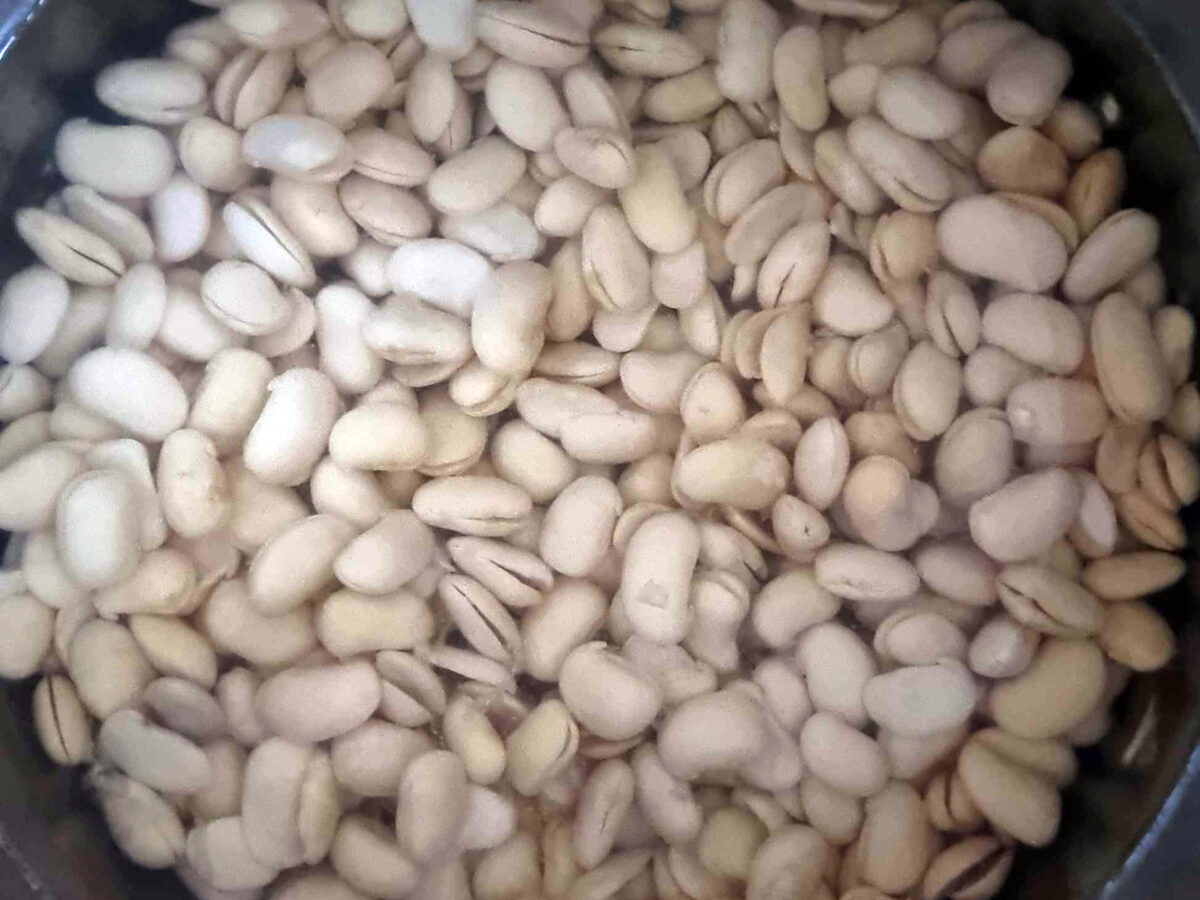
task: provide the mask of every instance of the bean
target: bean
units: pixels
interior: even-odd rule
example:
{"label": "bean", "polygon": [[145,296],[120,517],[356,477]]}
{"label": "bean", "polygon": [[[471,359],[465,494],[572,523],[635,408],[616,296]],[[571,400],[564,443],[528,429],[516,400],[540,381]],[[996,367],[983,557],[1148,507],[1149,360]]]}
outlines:
{"label": "bean", "polygon": [[1186,508],[1200,496],[1200,399],[1188,378],[1195,323],[1168,299],[1157,220],[1123,204],[1126,165],[1091,108],[1065,96],[1072,59],[993,1],[799,0],[791,18],[761,0],[652,0],[527,4],[501,0],[239,0],[169,33],[163,56],[110,64],[95,81],[101,103],[141,125],[65,124],[54,146],[66,188],[13,220],[39,261],[0,286],[1,527],[14,531],[0,588],[0,675],[43,678],[33,693],[34,728],[52,760],[73,765],[95,756],[90,717],[107,768],[88,776],[119,846],[138,863],[170,868],[203,896],[610,897],[995,895],[1013,862],[1012,841],[1045,846],[1059,828],[1059,791],[1077,776],[1074,748],[1099,741],[1130,673],[1169,665],[1176,641],[1150,596],[1183,578]]}

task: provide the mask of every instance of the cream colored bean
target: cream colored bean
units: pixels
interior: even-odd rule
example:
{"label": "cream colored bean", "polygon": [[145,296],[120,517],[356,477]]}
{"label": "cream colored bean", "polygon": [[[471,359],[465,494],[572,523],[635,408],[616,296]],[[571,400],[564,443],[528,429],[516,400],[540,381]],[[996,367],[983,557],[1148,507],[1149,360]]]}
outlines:
{"label": "cream colored bean", "polygon": [[155,343],[180,358],[197,362],[206,362],[220,350],[239,345],[244,342],[243,338],[208,311],[205,307],[199,293],[200,283],[182,276],[173,283],[168,283],[166,304]]}
{"label": "cream colored bean", "polygon": [[818,832],[806,825],[788,825],[771,834],[759,847],[753,858],[747,875],[746,896],[755,900],[776,900],[797,889],[805,895],[812,895],[821,881],[822,861],[828,850],[828,846]]}
{"label": "cream colored bean", "polygon": [[576,64],[586,56],[588,43],[586,31],[565,14],[552,8],[528,10],[516,4],[489,0],[477,5],[475,15],[475,26],[479,39],[500,55],[534,66],[564,67]]}
{"label": "cream colored bean", "polygon": [[994,189],[1040,198],[1053,198],[1062,195],[1067,186],[1069,176],[1067,159],[1059,147],[1035,129],[1022,126],[1011,128],[993,135],[981,148],[976,159],[976,166],[983,182]]}
{"label": "cream colored bean", "polygon": [[[745,694],[729,691],[721,691],[686,701],[668,713],[659,730],[658,749],[667,770],[677,777],[690,780],[705,769],[735,767],[753,759],[765,748],[767,737],[762,709]],[[699,740],[701,735],[708,735],[707,740]]]}
{"label": "cream colored bean", "polygon": [[630,184],[634,176],[634,155],[632,147],[625,136],[618,132],[605,127],[574,128],[568,127],[559,131],[554,139],[554,151],[565,170],[601,189],[615,189]]}
{"label": "cream colored bean", "polygon": [[294,178],[323,182],[335,181],[349,169],[352,161],[347,141],[341,131],[329,123],[307,116],[271,115],[258,120],[247,129],[242,141],[242,155],[252,165]]}
{"label": "cream colored bean", "polygon": [[765,585],[756,598],[751,613],[751,621],[758,636],[769,646],[778,648],[790,645],[800,633],[813,626],[832,618],[840,606],[841,601],[818,584],[811,570],[797,569],[780,575]]}
{"label": "cream colored bean", "polygon": [[784,175],[783,160],[778,147],[771,141],[755,141],[741,147],[721,159],[710,171],[705,180],[703,194],[706,211],[723,225],[729,226],[756,200],[773,188],[782,184]]}
{"label": "cream colored bean", "polygon": [[51,607],[46,606],[30,594],[20,593],[0,599],[0,616],[5,626],[5,635],[0,651],[0,672],[6,678],[15,680],[29,677],[37,671],[52,644],[55,624],[55,613]]}
{"label": "cream colored bean", "polygon": [[1099,382],[1110,407],[1118,418],[1130,423],[1152,421],[1164,415],[1170,405],[1170,376],[1153,336],[1148,317],[1127,295],[1111,294],[1098,305],[1092,321],[1091,336]]}
{"label": "cream colored bean", "polygon": [[787,460],[781,451],[764,442],[731,439],[711,442],[692,451],[682,459],[678,473],[679,489],[695,502],[727,504],[742,509],[763,509],[773,504],[787,486]]}
{"label": "cream colored bean", "polygon": [[[229,774],[225,769],[227,756],[221,748],[229,749],[223,738],[229,728],[226,717],[220,705],[207,690],[195,681],[169,676],[157,679],[145,688],[143,699],[148,709],[156,719],[171,729],[198,742],[216,741],[203,746],[212,765],[216,755],[218,764],[213,766],[214,776],[205,790],[215,795],[226,795],[231,790]],[[235,786],[240,800],[241,773],[239,768]],[[219,751],[215,754],[211,751],[215,747]],[[215,665],[212,670],[215,683]]]}
{"label": "cream colored bean", "polygon": [[445,4],[423,0],[413,0],[412,4],[406,4],[415,32],[423,43],[456,59],[467,53],[471,44],[471,19],[474,4],[459,2]]}
{"label": "cream colored bean", "polygon": [[901,556],[862,545],[840,543],[827,546],[818,553],[815,563],[815,571],[818,584],[835,595],[851,600],[868,601],[894,601],[906,599],[916,592],[920,581],[914,566]]}
{"label": "cream colored bean", "polygon": [[63,276],[43,266],[33,266],[19,272],[8,280],[0,294],[0,354],[12,364],[21,365],[31,362],[49,346],[66,315],[70,298],[68,287]]}
{"label": "cream colored bean", "polygon": [[568,126],[568,117],[550,80],[541,70],[506,59],[499,59],[488,68],[485,84],[485,94],[488,110],[496,120],[497,128],[517,146],[535,152],[549,151],[558,132]]}
{"label": "cream colored bean", "polygon": [[644,308],[650,300],[650,276],[649,261],[624,216],[614,206],[602,205],[595,208],[587,218],[582,231],[581,256],[583,281],[592,297],[604,309],[631,312]]}
{"label": "cream colored bean", "polygon": [[828,83],[828,93],[831,104],[844,116],[852,119],[870,113],[875,106],[878,89],[882,74],[880,67],[872,63],[860,63],[847,67],[841,72],[831,77]]}
{"label": "cream colored bean", "polygon": [[158,257],[165,262],[179,262],[189,259],[202,249],[209,236],[212,219],[212,207],[207,191],[185,174],[179,173],[149,199],[149,211]]}
{"label": "cream colored bean", "polygon": [[807,720],[800,732],[800,746],[804,761],[812,773],[836,789],[855,797],[871,796],[879,791],[887,782],[887,763],[883,752],[875,741],[852,728],[836,716],[828,713],[816,713]]}
{"label": "cream colored bean", "polygon": [[342,818],[330,850],[330,861],[335,871],[354,889],[379,897],[403,897],[416,887],[419,879],[419,868],[396,846],[392,832],[379,822],[356,813]]}
{"label": "cream colored bean", "polygon": [[[727,258],[740,267],[754,267],[764,259],[780,237],[793,225],[805,218],[823,214],[826,203],[825,195],[808,185],[792,184],[772,189],[751,203],[734,222],[725,238],[724,249]],[[746,295],[752,292],[758,275],[753,268],[745,268]]]}
{"label": "cream colored bean", "polygon": [[132,777],[151,788],[170,793],[192,794],[206,785],[212,777],[211,769],[203,750],[178,734],[151,724],[139,713],[131,709],[123,709],[114,713],[106,719],[98,735],[98,747],[101,753]]}
{"label": "cream colored bean", "polygon": [[73,766],[92,758],[94,747],[87,715],[72,682],[62,675],[49,675],[41,680],[33,693],[32,710],[34,726],[43,748],[49,757],[59,765]]}
{"label": "cream colored bean", "polygon": [[252,603],[264,615],[277,615],[295,609],[334,578],[333,562],[354,536],[353,526],[333,516],[321,514],[298,521],[272,537],[257,552],[247,572],[247,585]]}
{"label": "cream colored bean", "polygon": [[891,388],[896,375],[909,352],[909,333],[903,323],[893,320],[891,324],[877,331],[866,334],[856,340],[850,348],[846,360],[848,375],[854,386],[868,396],[877,397],[883,395]]}
{"label": "cream colored bean", "polygon": [[249,754],[246,765],[240,818],[245,822],[245,839],[254,857],[272,866],[285,867],[299,864],[305,859],[299,820],[306,774],[317,758],[313,748],[278,737],[273,737],[260,744]]}
{"label": "cream colored bean", "polygon": [[500,200],[525,172],[525,155],[520,149],[501,137],[488,136],[475,143],[467,150],[444,163],[433,172],[426,185],[430,203],[441,213],[456,215],[469,215],[483,211]]}
{"label": "cream colored bean", "polygon": [[334,572],[340,582],[353,590],[368,594],[379,595],[391,593],[416,576],[432,559],[434,550],[434,538],[429,528],[409,510],[398,510],[386,514],[372,527],[352,540],[338,555],[334,561]]}
{"label": "cream colored bean", "polygon": [[184,829],[176,809],[155,792],[136,781],[110,770],[96,769],[87,778],[88,784],[95,792],[113,840],[126,856],[139,865],[150,868],[169,868],[183,857],[186,839]]}
{"label": "cream colored bean", "polygon": [[201,598],[195,595],[197,576],[194,564],[183,554],[171,548],[159,548],[145,554],[130,577],[124,581],[98,591],[93,598],[96,609],[106,616],[137,612],[177,614],[193,611]]}
{"label": "cream colored bean", "polygon": [[543,602],[525,615],[521,627],[526,666],[530,674],[542,681],[556,681],[564,660],[573,648],[581,644],[597,630],[603,621],[607,608],[605,599],[597,587],[586,581],[570,579],[561,582],[546,593]]}
{"label": "cream colored bean", "polygon": [[1111,659],[1136,671],[1154,671],[1166,665],[1175,652],[1175,640],[1169,626],[1159,613],[1146,603],[1136,600],[1114,604],[1108,607],[1100,630],[1096,636],[1097,643]]}
{"label": "cream colored bean", "polygon": [[[1046,550],[1068,529],[1078,513],[1083,494],[1078,482],[1067,470],[1048,469],[1015,479],[1000,490],[972,504],[969,514],[971,535],[977,544],[993,558],[1004,562],[1028,559]],[[1019,520],[1026,526],[1017,532],[1013,530],[1012,523]]]}
{"label": "cream colored bean", "polygon": [[118,470],[100,469],[79,476],[65,487],[58,501],[56,529],[59,550],[64,568],[75,582],[84,587],[103,588],[123,581],[133,573],[139,558],[140,526],[134,489],[129,479]]}
{"label": "cream colored bean", "polygon": [[1057,445],[1095,441],[1102,433],[1109,413],[1099,390],[1090,382],[1066,379],[1038,379],[1021,384],[1010,393],[1007,404],[1008,417],[1016,439],[1030,444]]}
{"label": "cream colored bean", "polygon": [[7,421],[42,410],[50,404],[52,389],[50,382],[47,378],[31,366],[16,366],[6,365],[0,368],[0,418]]}
{"label": "cream colored bean", "polygon": [[156,475],[163,514],[168,524],[176,533],[188,538],[204,535],[222,526],[230,513],[231,499],[225,472],[219,462],[215,445],[205,434],[192,429],[180,429],[167,438],[160,451]]}
{"label": "cream colored bean", "polygon": [[362,797],[393,796],[398,789],[404,772],[411,760],[434,748],[432,740],[419,731],[372,719],[355,729],[334,739],[329,753],[335,776],[340,784],[348,790]]}
{"label": "cream colored bean", "polygon": [[471,334],[472,344],[479,360],[491,370],[506,376],[516,378],[527,374],[532,368],[544,340],[543,321],[552,295],[552,279],[548,269],[535,263],[510,263],[497,269],[481,288],[473,307],[471,317]]}
{"label": "cream colored bean", "polygon": [[335,463],[349,468],[390,471],[416,468],[425,457],[427,450],[427,431],[417,411],[392,403],[375,403],[349,410],[335,422],[329,436],[329,453]]}
{"label": "cream colored bean", "polygon": [[600,29],[592,38],[602,58],[618,71],[626,74],[661,78],[686,73],[704,61],[701,52],[680,33],[650,26],[631,23],[618,22]]}
{"label": "cream colored bean", "polygon": [[952,264],[966,272],[994,279],[1024,291],[1043,291],[1056,284],[1068,268],[1066,248],[1060,235],[1046,220],[1007,201],[993,197],[968,197],[954,202],[944,210],[938,221],[938,238],[940,251]]}
{"label": "cream colored bean", "polygon": [[796,126],[804,131],[820,131],[828,117],[829,108],[825,85],[824,61],[818,32],[811,27],[797,26],[783,33],[773,49],[773,80],[783,111]]}
{"label": "cream colored bean", "polygon": [[[600,737],[611,740],[624,740],[640,733],[657,716],[662,703],[662,697],[655,682],[616,653],[606,648],[603,642],[592,642],[577,647],[564,659],[559,674],[559,684],[565,704],[579,723]],[[611,699],[618,696],[622,699],[616,704]]]}
{"label": "cream colored bean", "polygon": [[803,631],[796,646],[795,663],[798,670],[806,676],[806,684],[814,707],[819,710],[836,714],[855,727],[861,727],[867,723],[867,712],[863,702],[864,687],[878,672],[877,665],[866,644],[850,630],[834,622],[823,622]]}
{"label": "cream colored bean", "polygon": [[506,739],[507,768],[506,775],[513,788],[522,795],[533,796],[548,781],[560,774],[571,762],[578,748],[579,738],[578,727],[565,706],[561,701],[551,697],[541,701]]}
{"label": "cream colored bean", "polygon": [[366,595],[347,590],[332,593],[320,606],[314,618],[316,633],[322,645],[337,657],[344,658],[366,651],[407,649],[424,644],[433,636],[433,614],[423,600],[403,590],[381,595]]}
{"label": "cream colored bean", "polygon": [[339,196],[346,213],[375,239],[391,246],[398,246],[407,239],[425,237],[432,229],[432,219],[428,211],[416,197],[403,188],[354,173],[339,182]]}
{"label": "cream colored bean", "polygon": [[621,601],[635,631],[648,639],[663,643],[678,643],[686,634],[690,624],[687,604],[691,577],[699,552],[699,534],[689,517],[678,513],[665,513],[650,518],[637,529],[626,548],[622,580]]}
{"label": "cream colored bean", "polygon": [[238,347],[218,352],[206,366],[204,378],[196,390],[188,420],[189,427],[207,436],[220,452],[227,453],[238,447],[249,433],[267,398],[267,389],[273,374],[270,364],[259,354]]}
{"label": "cream colored bean", "polygon": [[965,723],[971,714],[975,703],[975,686],[969,671],[958,661],[944,660],[929,666],[912,666],[874,677],[863,687],[863,704],[872,718],[886,728],[899,734],[922,736],[944,731]]}
{"label": "cream colored bean", "polygon": [[218,319],[236,332],[253,336],[267,334],[278,330],[286,324],[291,312],[291,307],[265,272],[251,263],[228,259],[219,263],[205,273],[201,286],[201,296],[207,309]]}
{"label": "cream colored bean", "polygon": [[668,771],[653,744],[643,743],[634,751],[631,762],[634,771],[637,805],[633,808],[643,810],[653,831],[672,843],[687,843],[695,839],[700,832],[703,822],[703,813],[693,796],[690,784],[677,778]]}
{"label": "cream colored bean", "polygon": [[310,610],[303,608],[272,617],[262,615],[252,606],[244,581],[234,580],[217,586],[201,610],[200,622],[206,634],[219,649],[236,654],[257,665],[270,666],[286,665],[310,651],[317,643]]}
{"label": "cream colored bean", "polygon": [[232,506],[227,526],[230,539],[240,550],[249,553],[257,550],[277,531],[307,515],[309,509],[290,488],[263,483],[248,472],[241,463],[229,467],[227,474],[232,495]]}
{"label": "cream colored bean", "polygon": [[828,509],[840,492],[849,468],[849,443],[844,428],[836,418],[824,417],[813,424],[803,435],[795,451],[794,464],[794,478],[801,497],[819,510]]}
{"label": "cream colored bean", "polygon": [[917,440],[928,440],[946,431],[954,419],[962,389],[962,373],[958,363],[938,349],[932,342],[923,341],[910,350],[896,375],[892,395],[897,415],[911,437]]}
{"label": "cream colored bean", "polygon": [[481,705],[461,693],[450,700],[443,718],[443,726],[447,747],[456,753],[463,762],[468,778],[476,784],[493,784],[503,775],[506,761],[504,744]]}
{"label": "cream colored bean", "polygon": [[769,6],[756,0],[736,0],[721,9],[719,31],[719,46],[716,79],[723,95],[736,102],[753,102],[765,99],[770,95],[773,85],[770,62],[771,51],[781,34],[781,24],[778,16]]}
{"label": "cream colored bean", "polygon": [[[189,120],[180,131],[178,141],[180,163],[186,173],[197,183],[207,189],[225,192],[234,192],[246,186],[252,178],[252,169],[241,157],[241,134],[233,127],[211,118],[200,116]],[[265,66],[286,62],[289,68],[278,70],[290,75],[290,54],[271,54],[261,60]],[[248,112],[229,110],[234,120],[248,126],[247,115],[259,116],[258,110]],[[258,56],[249,50],[247,59]]]}
{"label": "cream colored bean", "polygon": [[130,615],[128,625],[140,647],[157,670],[166,674],[183,676],[210,689],[217,680],[217,667],[215,653],[203,636],[178,619],[142,614]]}
{"label": "cream colored bean", "polygon": [[61,442],[48,442],[38,446],[16,459],[0,471],[0,497],[3,501],[4,514],[0,518],[0,526],[12,530],[35,530],[49,526],[54,519],[56,506],[65,487],[84,470],[84,462],[81,456]]}
{"label": "cream colored bean", "polygon": [[101,348],[84,355],[70,369],[67,378],[72,397],[84,408],[113,421],[140,437],[150,440],[160,440],[182,425],[187,413],[188,401],[177,379],[165,368],[144,354],[128,348]]}
{"label": "cream colored bean", "polygon": [[450,557],[461,570],[482,584],[509,607],[538,606],[542,593],[553,585],[553,574],[546,564],[533,554],[510,545],[482,538],[452,538],[445,543]]}
{"label": "cream colored bean", "polygon": [[944,434],[935,457],[935,481],[944,499],[955,507],[964,507],[1002,487],[1009,480],[1014,461],[1013,434],[1006,417],[998,411],[984,408],[966,413],[958,418]]}
{"label": "cream colored bean", "polygon": [[[68,181],[86,185],[105,195],[116,197],[146,197],[156,192],[168,181],[174,165],[175,155],[168,140],[157,129],[142,125],[107,126],[81,119],[71,119],[59,130],[55,143],[55,159],[58,167]],[[120,161],[138,158],[143,163],[136,167],[122,166]]]}
{"label": "cream colored bean", "polygon": [[314,334],[316,322],[316,311],[312,300],[295,288],[289,288],[284,295],[290,307],[290,313],[287,323],[277,331],[253,338],[250,344],[255,351],[268,358],[276,358],[295,353],[305,346]]}
{"label": "cream colored bean", "polygon": [[312,369],[295,369],[276,376],[267,386],[269,394],[263,409],[247,436],[243,451],[246,466],[255,476],[268,483],[294,485],[306,480],[324,452],[340,406],[335,387],[327,376]]}
{"label": "cream colored bean", "polygon": [[235,668],[221,676],[217,684],[215,694],[227,719],[231,735],[243,746],[254,747],[266,740],[269,736],[258,717],[254,707],[254,695],[260,682],[259,678],[248,669]]}
{"label": "cream colored bean", "polygon": [[1062,203],[1077,223],[1079,233],[1086,236],[1094,232],[1097,227],[1115,213],[1125,188],[1126,181],[1124,160],[1120,152],[1112,148],[1095,153],[1080,163],[1072,175]]}
{"label": "cream colored bean", "polygon": [[533,214],[534,221],[540,231],[550,236],[572,237],[580,233],[591,211],[604,202],[607,196],[604,190],[572,173],[550,183],[542,193]]}
{"label": "cream colored bean", "polygon": [[8,423],[0,435],[0,467],[6,466],[27,452],[51,440],[49,425],[50,412],[38,411],[25,414]]}
{"label": "cream colored bean", "polygon": [[565,451],[578,462],[608,464],[631,462],[641,458],[654,451],[658,439],[655,418],[647,413],[630,410],[615,410],[603,412],[584,412],[568,418],[562,422],[560,438]]}
{"label": "cream colored bean", "polygon": [[348,732],[362,724],[378,706],[381,692],[379,679],[370,663],[361,660],[341,664],[286,670],[266,680],[258,690],[256,704],[259,715],[268,727],[285,739],[301,742],[315,742],[329,739]]}
{"label": "cream colored bean", "polygon": [[816,286],[813,296],[813,311],[816,322],[840,334],[858,336],[879,330],[890,321],[894,313],[894,308],[865,267],[852,256],[839,254],[833,256]]}
{"label": "cream colored bean", "polygon": [[1073,637],[1096,633],[1104,618],[1104,608],[1094,596],[1071,579],[1048,568],[1036,565],[1010,566],[1001,571],[997,581],[1001,601],[1009,612],[1018,622],[1041,632],[1062,637]]}
{"label": "cream colored bean", "polygon": [[657,253],[675,253],[682,250],[691,243],[696,233],[696,215],[685,200],[676,170],[666,151],[656,145],[645,145],[636,149],[632,158],[636,176],[630,183],[619,188],[618,194],[625,217],[632,231],[645,246]]}
{"label": "cream colored bean", "polygon": [[491,269],[485,258],[470,248],[456,242],[439,239],[423,239],[409,242],[395,249],[388,263],[388,277],[392,287],[399,292],[412,292],[431,305],[464,318],[469,318],[476,292],[482,287]]}
{"label": "cream colored bean", "polygon": [[382,678],[383,698],[381,705],[381,713],[390,720],[408,727],[416,727],[429,723],[435,715],[443,714],[446,706],[446,694],[438,675],[429,664],[405,652],[389,650],[376,654],[376,668]]}
{"label": "cream colored bean", "polygon": [[68,671],[79,692],[79,698],[87,710],[98,719],[104,719],[118,709],[133,705],[143,690],[154,678],[153,670],[131,634],[123,625],[96,619],[83,623],[70,641]]}
{"label": "cream colored bean", "polygon": [[385,359],[406,366],[444,366],[451,372],[468,359],[471,352],[470,327],[459,318],[423,302],[410,293],[392,296],[368,315],[362,326],[362,334],[368,346]]}
{"label": "cream colored bean", "polygon": [[497,536],[511,533],[520,527],[531,508],[530,498],[524,491],[512,484],[499,479],[480,476],[450,476],[433,479],[418,488],[412,499],[412,509],[426,524],[476,536]]}
{"label": "cream colored bean", "polygon": [[959,95],[926,70],[907,66],[900,66],[883,72],[875,97],[876,107],[881,117],[896,129],[912,137],[927,140],[942,140],[950,138],[962,127],[965,117],[964,105]]}
{"label": "cream colored bean", "polygon": [[548,509],[541,535],[540,554],[550,567],[569,576],[581,577],[590,572],[608,550],[611,544],[613,526],[623,506],[620,495],[610,480],[594,476],[585,476],[569,484],[555,499]]}
{"label": "cream colored bean", "polygon": [[294,47],[303,45],[329,28],[330,23],[327,15],[317,4],[308,2],[283,3],[276,0],[242,0],[222,10],[222,18],[245,43],[267,49],[279,47]]}
{"label": "cream colored bean", "polygon": [[618,831],[634,801],[635,777],[630,765],[620,760],[608,760],[596,768],[585,783],[580,798],[580,808],[573,827],[574,857],[583,868],[592,869],[601,863],[610,853]]}
{"label": "cream colored bean", "polygon": [[363,41],[349,41],[323,56],[319,62],[306,73],[305,92],[308,110],[315,116],[340,125],[348,124],[380,101],[393,84],[394,77],[385,55],[375,47]]}
{"label": "cream colored bean", "polygon": [[999,55],[988,78],[986,87],[988,100],[993,110],[1004,120],[1015,124],[1037,126],[1042,124],[1052,113],[1063,89],[1072,76],[1071,58],[1060,44],[1044,38],[1032,37],[1011,44]]}
{"label": "cream colored bean", "polygon": [[932,212],[943,207],[951,196],[950,169],[940,156],[920,142],[898,131],[882,120],[870,115],[855,119],[847,129],[847,146],[858,161],[886,194],[902,208],[918,212]]}

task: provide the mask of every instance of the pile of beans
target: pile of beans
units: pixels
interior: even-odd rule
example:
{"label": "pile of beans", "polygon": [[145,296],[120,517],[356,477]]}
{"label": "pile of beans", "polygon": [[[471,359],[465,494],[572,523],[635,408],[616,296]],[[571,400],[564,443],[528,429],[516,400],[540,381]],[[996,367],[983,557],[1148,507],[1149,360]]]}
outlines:
{"label": "pile of beans", "polygon": [[1181,508],[1200,496],[1200,393],[1189,379],[1195,321],[1167,300],[1154,217],[1122,206],[1125,168],[1092,107],[1061,96],[1073,73],[1068,53],[988,0],[673,0],[212,0],[221,10],[173,30],[162,58],[117,62],[98,74],[96,96],[130,124],[69,120],[57,135],[54,158],[67,186],[15,222],[37,259],[0,291],[0,527],[13,532],[0,582],[0,675],[39,678],[32,719],[47,754],[61,765],[81,765],[120,849],[141,866],[174,868],[200,898],[507,900],[991,898],[1005,881],[1016,846],[1053,842],[1079,747],[1099,741],[1129,675],[1167,665],[1173,633],[1148,598],[1183,577]]}

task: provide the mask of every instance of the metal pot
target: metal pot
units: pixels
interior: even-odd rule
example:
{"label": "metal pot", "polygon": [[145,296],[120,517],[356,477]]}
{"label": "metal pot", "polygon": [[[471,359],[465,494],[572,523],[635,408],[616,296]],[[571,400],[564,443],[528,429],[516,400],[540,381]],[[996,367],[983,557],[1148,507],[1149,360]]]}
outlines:
{"label": "metal pot", "polygon": [[[1002,897],[1055,900],[1070,897],[1152,900],[1193,897],[1200,891],[1200,860],[1194,837],[1200,824],[1200,624],[1200,566],[1193,564],[1189,577],[1160,606],[1180,634],[1180,654],[1168,670],[1135,682],[1119,705],[1119,722],[1100,747],[1083,752],[1084,773],[1066,794],[1063,834],[1057,843],[1046,851],[1023,850]],[[1194,306],[1200,290],[1200,88],[1200,55],[1190,51],[1200,30],[1200,5],[1170,0],[1004,0],[1012,12],[1065,43],[1075,56],[1077,72],[1070,94],[1103,106],[1115,123],[1110,139],[1125,151],[1131,187],[1126,203],[1152,211],[1164,224],[1162,259],[1179,300]],[[4,278],[29,258],[11,228],[11,210],[42,199],[57,184],[48,153],[56,126],[70,114],[111,119],[92,97],[91,78],[102,64],[120,57],[157,54],[168,29],[203,10],[177,0],[11,0],[0,24],[0,275]],[[55,768],[41,753],[29,723],[31,684],[3,687],[7,702],[0,703],[0,896],[14,900],[95,900],[183,898],[189,895],[172,874],[138,869],[118,854],[77,773]],[[1193,535],[1199,514],[1193,510],[1186,523]]]}

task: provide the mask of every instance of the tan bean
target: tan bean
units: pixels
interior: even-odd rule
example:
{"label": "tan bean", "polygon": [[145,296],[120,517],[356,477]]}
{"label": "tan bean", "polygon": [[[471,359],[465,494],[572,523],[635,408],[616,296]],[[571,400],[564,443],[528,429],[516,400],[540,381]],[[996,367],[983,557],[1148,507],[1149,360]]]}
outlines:
{"label": "tan bean", "polygon": [[991,823],[1026,844],[1043,846],[1053,840],[1057,832],[1060,819],[1060,800],[1054,786],[1047,780],[1020,765],[1014,765],[980,743],[968,743],[959,759],[958,772],[965,786],[984,815]]}

